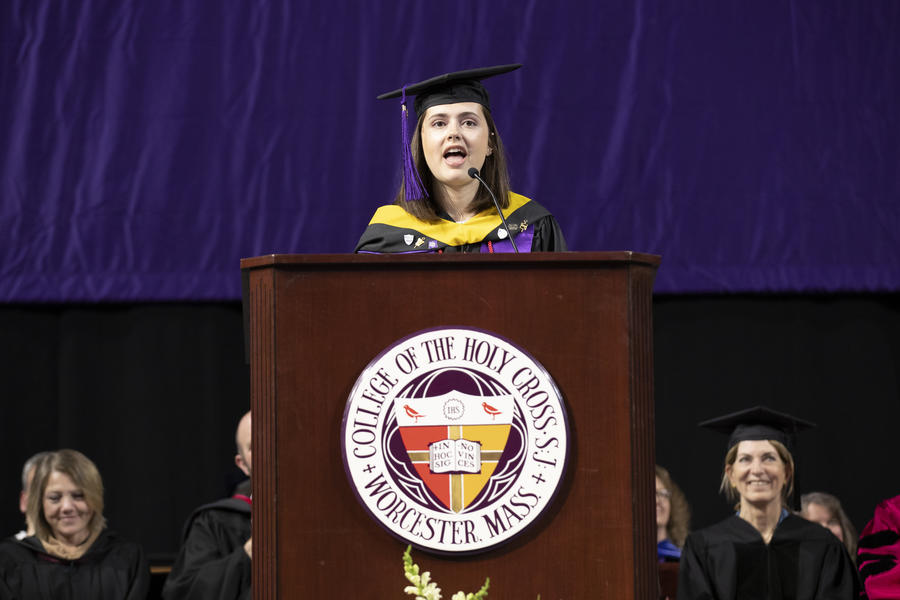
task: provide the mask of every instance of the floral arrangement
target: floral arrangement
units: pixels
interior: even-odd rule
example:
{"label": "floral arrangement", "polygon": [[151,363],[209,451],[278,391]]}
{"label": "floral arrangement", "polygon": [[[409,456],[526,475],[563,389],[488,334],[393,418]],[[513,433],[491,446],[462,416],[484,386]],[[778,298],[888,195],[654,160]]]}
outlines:
{"label": "floral arrangement", "polygon": [[[411,547],[407,546],[403,556],[404,571],[406,579],[412,584],[404,588],[405,593],[416,596],[416,600],[440,600],[442,596],[436,582],[430,581],[430,572],[426,571],[420,574],[419,566],[413,563],[410,551]],[[487,596],[490,580],[486,578],[485,582],[478,592],[474,593],[456,592],[450,600],[482,600]]]}

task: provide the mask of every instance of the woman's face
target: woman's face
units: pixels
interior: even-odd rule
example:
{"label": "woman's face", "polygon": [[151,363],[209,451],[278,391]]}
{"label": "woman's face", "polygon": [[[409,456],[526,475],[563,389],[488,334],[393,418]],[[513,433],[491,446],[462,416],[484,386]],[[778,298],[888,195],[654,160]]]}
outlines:
{"label": "woman's face", "polygon": [[54,470],[49,477],[43,497],[43,506],[44,516],[51,528],[54,538],[72,544],[79,544],[87,538],[89,525],[94,512],[88,505],[82,489],[76,485],[68,475]]}
{"label": "woman's face", "polygon": [[474,167],[481,171],[486,157],[492,153],[489,144],[490,134],[481,104],[473,102],[463,102],[451,104],[433,106],[427,109],[421,127],[421,140],[426,162],[432,174],[437,181],[449,187],[477,186],[478,182],[468,175],[469,168]]}
{"label": "woman's face", "polygon": [[739,441],[735,462],[727,468],[730,482],[737,490],[743,503],[759,505],[775,502],[780,504],[782,491],[787,481],[786,467],[777,450],[769,441],[761,440]]}
{"label": "woman's face", "polygon": [[671,495],[670,490],[666,489],[659,477],[656,477],[656,520],[658,528],[667,526],[669,521],[671,510]]}
{"label": "woman's face", "polygon": [[832,532],[837,538],[843,542],[843,532],[838,518],[826,507],[816,503],[809,503],[804,512],[804,516],[807,520],[818,523]]}

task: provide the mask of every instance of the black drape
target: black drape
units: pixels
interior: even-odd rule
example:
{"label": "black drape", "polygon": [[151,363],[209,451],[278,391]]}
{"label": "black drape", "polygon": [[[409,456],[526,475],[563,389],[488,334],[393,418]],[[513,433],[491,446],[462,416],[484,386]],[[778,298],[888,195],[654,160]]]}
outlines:
{"label": "black drape", "polygon": [[[195,506],[224,496],[235,480],[233,433],[238,418],[249,406],[249,370],[243,360],[241,308],[236,304],[89,305],[81,306],[7,306],[0,308],[0,371],[5,392],[0,409],[0,449],[7,462],[0,472],[4,501],[0,503],[0,528],[9,534],[21,528],[15,499],[22,462],[34,451],[73,446],[96,461],[106,484],[107,515],[112,527],[143,544],[151,557],[175,553],[183,521]],[[756,296],[657,296],[654,306],[657,461],[668,468],[691,502],[695,528],[718,521],[730,511],[727,502],[717,492],[726,440],[694,426],[699,420],[755,404],[766,404],[818,423],[819,427],[802,435],[796,453],[800,492],[819,490],[837,494],[859,529],[880,499],[897,494],[899,483],[886,466],[895,449],[890,425],[900,421],[900,295],[796,296]]]}
{"label": "black drape", "polygon": [[877,501],[900,491],[900,482],[887,466],[894,447],[892,425],[900,420],[900,295],[845,296],[764,296],[656,297],[654,306],[657,461],[669,469],[692,503],[694,529],[711,524],[729,515],[730,505],[718,492],[727,440],[723,436],[695,427],[699,421],[761,403],[819,424],[817,428],[800,434],[794,454],[797,471],[797,494],[821,490],[838,496],[858,530],[868,520]]}
{"label": "black drape", "polygon": [[243,359],[240,304],[97,305],[0,308],[0,371],[5,390],[2,406],[0,447],[7,460],[0,476],[6,501],[0,504],[3,532],[13,533],[22,526],[15,500],[23,461],[37,451],[70,446],[83,452],[96,463],[104,479],[106,513],[110,526],[126,537],[141,542],[150,556],[175,553],[183,522],[197,505],[224,497],[239,476],[233,464],[235,427],[239,418],[249,407],[249,370]]}

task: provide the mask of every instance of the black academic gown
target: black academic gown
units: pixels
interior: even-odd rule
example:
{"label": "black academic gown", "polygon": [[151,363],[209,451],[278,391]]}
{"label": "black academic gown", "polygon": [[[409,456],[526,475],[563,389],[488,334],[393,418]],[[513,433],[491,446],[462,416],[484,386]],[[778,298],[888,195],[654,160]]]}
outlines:
{"label": "black academic gown", "polygon": [[244,544],[251,536],[251,507],[245,500],[230,498],[200,507],[192,514],[185,526],[184,540],[175,564],[165,583],[162,595],[165,600],[242,600],[251,598],[251,561],[244,550]]}
{"label": "black academic gown", "polygon": [[682,552],[677,596],[678,600],[851,600],[858,596],[858,586],[854,567],[846,550],[839,540],[825,528],[794,515],[788,515],[778,525],[769,544],[765,544],[759,532],[746,521],[735,515],[717,524],[693,533],[688,537]]}
{"label": "black academic gown", "polygon": [[113,532],[105,529],[81,558],[73,560],[61,559],[46,553],[40,541],[34,537],[27,537],[22,540],[8,539],[0,543],[0,600],[144,600],[147,595],[150,579],[149,567],[140,545],[125,540]]}
{"label": "black academic gown", "polygon": [[[495,209],[486,210],[463,223],[455,223],[444,213],[438,222],[430,223],[419,220],[397,205],[389,205],[378,208],[354,250],[360,253],[488,252],[505,253],[514,251],[508,235]],[[536,202],[518,194],[510,193],[510,206],[503,211],[519,252],[565,251],[567,247],[560,227],[550,212]]]}

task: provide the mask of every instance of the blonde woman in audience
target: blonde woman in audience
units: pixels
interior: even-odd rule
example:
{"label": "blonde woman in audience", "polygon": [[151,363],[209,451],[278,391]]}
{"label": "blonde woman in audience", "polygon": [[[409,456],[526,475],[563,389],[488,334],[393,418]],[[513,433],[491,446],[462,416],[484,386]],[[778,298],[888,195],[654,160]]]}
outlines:
{"label": "blonde woman in audience", "polygon": [[28,496],[27,517],[34,527],[34,534],[21,540],[11,538],[0,543],[0,599],[59,600],[142,600],[147,596],[150,574],[142,549],[137,544],[126,541],[105,526],[102,479],[94,463],[78,451],[65,449],[49,453],[36,464]]}
{"label": "blonde woman in audience", "polygon": [[689,530],[690,510],[685,496],[674,482],[666,468],[656,465],[656,511],[658,554],[658,562],[677,562],[680,558],[683,545]]}
{"label": "blonde woman in audience", "polygon": [[685,542],[679,568],[677,600],[852,600],[858,596],[858,583],[854,566],[839,540],[819,526],[793,514],[787,509],[795,475],[795,465],[790,449],[795,433],[812,424],[764,407],[757,407],[701,423],[705,427],[729,435],[720,488],[731,502],[737,501],[734,514],[723,521],[690,534]]}

